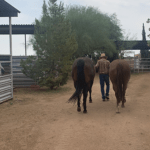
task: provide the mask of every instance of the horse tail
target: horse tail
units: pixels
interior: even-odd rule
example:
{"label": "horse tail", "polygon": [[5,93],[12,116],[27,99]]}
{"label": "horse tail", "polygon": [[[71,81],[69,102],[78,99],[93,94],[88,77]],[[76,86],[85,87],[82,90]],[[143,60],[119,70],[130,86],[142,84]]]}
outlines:
{"label": "horse tail", "polygon": [[119,99],[123,100],[122,99],[122,96],[123,92],[122,94],[123,88],[122,86],[123,82],[123,68],[121,64],[119,63],[117,67],[117,88]]}
{"label": "horse tail", "polygon": [[75,86],[76,90],[75,93],[72,95],[68,101],[69,102],[73,101],[76,102],[76,101],[79,95],[80,97],[82,93],[82,91],[83,89],[86,83],[85,84],[85,79],[84,68],[85,64],[83,59],[79,59],[77,62],[77,79],[76,88]]}

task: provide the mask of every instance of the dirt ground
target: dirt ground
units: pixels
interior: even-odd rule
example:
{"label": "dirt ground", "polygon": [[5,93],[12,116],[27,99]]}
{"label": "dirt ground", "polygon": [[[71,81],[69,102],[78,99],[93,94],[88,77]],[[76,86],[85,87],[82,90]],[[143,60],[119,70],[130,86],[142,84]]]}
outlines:
{"label": "dirt ground", "polygon": [[120,114],[116,114],[116,99],[111,84],[110,93],[110,101],[104,103],[101,98],[99,79],[97,75],[96,76],[94,82],[92,95],[93,103],[87,102],[87,114],[83,114],[83,107],[81,112],[77,112],[77,106],[66,102],[74,92],[73,82],[70,78],[67,85],[58,89],[58,91],[41,90],[25,89],[14,89],[14,99],[10,101],[0,104],[0,150],[150,150],[150,74],[132,75],[129,83],[126,95],[127,102],[125,104],[125,108],[120,108]]}

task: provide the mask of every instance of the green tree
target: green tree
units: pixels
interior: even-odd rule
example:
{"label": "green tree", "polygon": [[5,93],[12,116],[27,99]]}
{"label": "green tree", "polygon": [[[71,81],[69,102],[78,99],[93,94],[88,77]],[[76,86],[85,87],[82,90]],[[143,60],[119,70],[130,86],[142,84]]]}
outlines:
{"label": "green tree", "polygon": [[[148,18],[146,22],[146,23],[150,23],[150,19]],[[148,46],[150,46],[150,41],[148,41]],[[147,35],[150,39],[150,34],[148,35]],[[150,27],[149,30],[150,32]]]}
{"label": "green tree", "polygon": [[66,11],[66,18],[70,20],[72,27],[75,31],[76,33],[76,37],[78,44],[78,48],[74,56],[77,57],[81,56],[90,55],[93,57],[91,58],[95,57],[95,54],[100,55],[100,53],[104,52],[109,56],[113,56],[114,53],[117,53],[116,49],[116,45],[114,43],[115,40],[120,40],[123,36],[121,28],[118,20],[115,14],[111,15],[108,15],[101,12],[98,9],[91,7],[78,6],[74,5],[75,6],[67,6]]}
{"label": "green tree", "polygon": [[59,5],[55,2],[58,0],[49,0],[48,5],[46,4],[45,0],[44,0],[43,7],[42,16],[40,20],[36,19],[35,20],[35,26],[36,24],[35,32],[32,38],[31,37],[31,42],[35,51],[37,55],[37,59],[32,57],[30,57],[25,61],[21,61],[21,65],[23,68],[23,73],[28,76],[35,80],[38,80],[38,84],[41,86],[46,86],[52,89],[61,85],[62,85],[66,84],[68,77],[68,73],[69,73],[71,69],[72,59],[71,61],[72,56],[75,52],[77,49],[77,45],[78,47],[75,37],[75,33],[72,31],[70,22],[64,16],[64,7],[61,1]]}

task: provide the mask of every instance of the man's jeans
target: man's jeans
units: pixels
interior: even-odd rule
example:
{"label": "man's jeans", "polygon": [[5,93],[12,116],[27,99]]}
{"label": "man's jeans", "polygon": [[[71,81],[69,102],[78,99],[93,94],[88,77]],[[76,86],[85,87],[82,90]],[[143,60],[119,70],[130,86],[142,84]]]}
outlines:
{"label": "man's jeans", "polygon": [[[109,96],[109,86],[110,88],[109,81],[109,75],[107,74],[100,74],[99,76],[100,80],[101,90],[102,95],[102,99],[105,99],[105,96],[107,96]],[[105,95],[104,91],[104,83],[106,83],[106,95]]]}

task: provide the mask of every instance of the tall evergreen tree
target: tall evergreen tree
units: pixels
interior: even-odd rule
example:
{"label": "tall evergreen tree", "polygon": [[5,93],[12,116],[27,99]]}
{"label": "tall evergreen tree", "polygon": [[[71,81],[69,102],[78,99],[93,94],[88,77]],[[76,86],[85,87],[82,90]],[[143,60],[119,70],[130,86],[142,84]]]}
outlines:
{"label": "tall evergreen tree", "polygon": [[32,39],[31,38],[31,42],[36,53],[38,58],[37,59],[33,59],[33,57],[29,57],[24,63],[22,60],[21,64],[24,69],[23,68],[23,73],[32,78],[35,80],[38,79],[38,81],[39,85],[44,86],[50,87],[51,90],[55,87],[66,84],[68,77],[68,72],[70,71],[72,62],[71,60],[72,56],[75,52],[77,49],[77,45],[78,47],[75,37],[75,33],[73,32],[72,31],[70,22],[64,17],[64,7],[62,3],[58,4],[57,5],[57,0],[49,0],[48,5],[48,7],[45,1],[46,0],[44,0],[42,12],[42,16],[40,20],[36,19],[35,22],[36,30],[35,28],[35,33]]}

